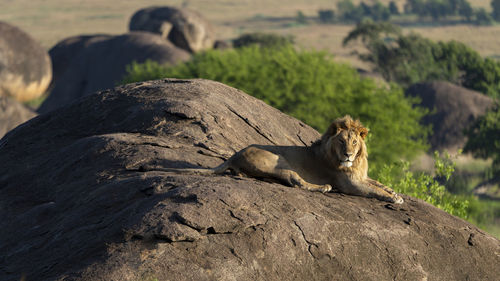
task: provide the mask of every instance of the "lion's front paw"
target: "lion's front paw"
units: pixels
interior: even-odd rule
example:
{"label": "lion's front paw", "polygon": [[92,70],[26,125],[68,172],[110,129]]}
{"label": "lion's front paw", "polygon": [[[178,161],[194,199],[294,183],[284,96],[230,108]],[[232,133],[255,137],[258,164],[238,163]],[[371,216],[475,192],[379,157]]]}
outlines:
{"label": "lion's front paw", "polygon": [[327,184],[323,185],[321,189],[320,189],[322,193],[326,193],[331,191],[332,189],[331,185]]}
{"label": "lion's front paw", "polygon": [[395,193],[393,198],[391,199],[393,199],[393,203],[398,204],[403,204],[404,202],[403,198],[399,195]]}

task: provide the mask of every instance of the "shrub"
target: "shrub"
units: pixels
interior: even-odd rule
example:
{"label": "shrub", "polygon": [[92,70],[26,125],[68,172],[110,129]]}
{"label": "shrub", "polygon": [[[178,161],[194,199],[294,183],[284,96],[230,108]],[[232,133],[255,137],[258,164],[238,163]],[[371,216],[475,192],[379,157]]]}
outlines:
{"label": "shrub", "polygon": [[333,10],[329,9],[325,10],[320,10],[318,11],[319,21],[322,23],[333,23],[335,19],[335,14]]}
{"label": "shrub", "polygon": [[234,40],[233,41],[233,47],[238,48],[253,45],[258,45],[265,48],[276,47],[281,47],[295,43],[294,42],[294,37],[290,35],[291,36],[283,36],[276,34],[272,34],[255,32],[255,33],[244,34]]}
{"label": "shrub", "polygon": [[321,132],[325,131],[330,122],[336,118],[348,114],[359,119],[372,130],[367,140],[369,149],[371,170],[385,163],[390,163],[401,158],[411,158],[425,147],[425,139],[428,130],[420,125],[419,120],[426,112],[413,106],[417,100],[405,98],[401,88],[393,84],[389,86],[380,86],[371,79],[361,78],[355,69],[347,65],[336,63],[325,52],[307,51],[298,51],[292,46],[267,49],[255,45],[238,49],[223,51],[214,50],[194,55],[192,60],[174,67],[163,66],[150,62],[143,64],[131,64],[125,82],[139,81],[169,77],[184,78],[204,78],[218,81],[240,89],[305,122]]}
{"label": "shrub", "polygon": [[297,14],[296,18],[296,22],[299,24],[307,24],[307,18],[302,11],[298,11]]}
{"label": "shrub", "polygon": [[492,170],[496,172],[500,171],[500,110],[496,108],[478,119],[473,126],[467,133],[468,137],[468,141],[465,146],[464,150],[468,152],[472,152],[474,156],[486,159],[489,158],[493,158]]}
{"label": "shrub", "polygon": [[397,192],[419,198],[436,206],[451,214],[467,219],[471,210],[469,207],[469,201],[476,201],[478,200],[470,196],[463,196],[451,194],[446,190],[445,186],[440,183],[440,179],[448,180],[455,169],[455,164],[448,154],[441,155],[436,151],[434,156],[435,164],[435,170],[436,176],[434,177],[423,172],[415,173],[410,171],[408,162],[403,161],[399,163],[390,165],[384,165],[377,175],[378,180],[391,187]]}

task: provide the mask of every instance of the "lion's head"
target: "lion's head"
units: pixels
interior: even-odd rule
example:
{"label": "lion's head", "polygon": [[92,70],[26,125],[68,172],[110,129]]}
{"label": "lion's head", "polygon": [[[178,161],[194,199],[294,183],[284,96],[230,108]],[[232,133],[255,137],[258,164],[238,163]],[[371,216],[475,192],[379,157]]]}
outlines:
{"label": "lion's head", "polygon": [[362,178],[366,178],[368,166],[367,159],[367,149],[364,140],[368,133],[368,129],[363,126],[359,120],[354,120],[348,115],[337,119],[331,124],[326,132],[322,137],[321,142],[323,150],[326,155],[333,165],[340,170],[348,172],[353,172]]}

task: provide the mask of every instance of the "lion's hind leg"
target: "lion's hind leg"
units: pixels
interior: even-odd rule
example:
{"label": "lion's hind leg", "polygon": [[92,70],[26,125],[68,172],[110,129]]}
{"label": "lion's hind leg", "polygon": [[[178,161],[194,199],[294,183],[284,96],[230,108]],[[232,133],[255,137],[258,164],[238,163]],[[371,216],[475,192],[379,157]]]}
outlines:
{"label": "lion's hind leg", "polygon": [[232,158],[230,168],[236,171],[239,171],[251,177],[273,179],[290,186],[295,187],[295,186],[312,191],[316,191],[327,192],[331,190],[331,185],[317,185],[306,182],[297,172],[293,171],[285,158],[280,155],[255,146],[250,146],[239,153]]}

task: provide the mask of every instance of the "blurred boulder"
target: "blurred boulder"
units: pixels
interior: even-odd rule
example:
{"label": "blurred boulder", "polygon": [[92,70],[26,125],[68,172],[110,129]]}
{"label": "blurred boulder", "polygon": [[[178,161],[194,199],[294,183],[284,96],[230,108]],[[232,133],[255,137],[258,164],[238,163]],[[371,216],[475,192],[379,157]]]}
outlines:
{"label": "blurred boulder", "polygon": [[18,28],[4,22],[0,22],[0,96],[10,96],[19,101],[28,101],[40,97],[46,90],[50,83],[52,78],[51,61],[45,49],[26,33]]}
{"label": "blurred boulder", "polygon": [[178,48],[171,43],[152,33],[146,32],[132,32],[123,35],[115,36],[96,35],[92,37],[76,37],[65,40],[55,46],[50,52],[54,57],[57,75],[56,82],[49,96],[38,109],[39,113],[44,113],[63,105],[70,103],[81,97],[99,90],[111,88],[120,83],[126,73],[126,67],[134,61],[139,63],[150,60],[163,64],[174,64],[180,61],[184,61],[190,58],[190,53]]}
{"label": "blurred boulder", "polygon": [[432,150],[447,150],[454,153],[457,149],[463,148],[467,140],[464,134],[464,130],[470,127],[477,118],[483,115],[494,103],[491,98],[483,94],[446,82],[439,81],[433,82],[420,83],[413,85],[407,89],[406,94],[410,96],[419,97],[421,100],[421,106],[430,110],[432,112],[423,118],[423,123],[427,125],[432,125],[433,131],[429,138]]}
{"label": "blurred boulder", "polygon": [[98,34],[94,35],[86,35],[70,37],[63,40],[58,43],[48,51],[52,62],[52,67],[53,77],[52,84],[55,84],[58,78],[60,78],[68,68],[75,57],[78,54],[83,50],[87,48],[94,43],[109,39],[112,37],[111,35]]}
{"label": "blurred boulder", "polygon": [[13,99],[9,97],[4,97],[0,96],[0,139],[8,132],[12,129],[16,127],[20,124],[36,116],[36,114],[34,111]]}
{"label": "blurred boulder", "polygon": [[215,36],[212,25],[198,13],[190,10],[170,7],[149,7],[138,11],[131,18],[129,26],[130,31],[147,31],[159,34],[165,39],[169,40],[177,46],[192,53],[211,48],[214,46]]}
{"label": "blurred boulder", "polygon": [[216,40],[214,43],[214,44],[213,48],[216,49],[220,50],[224,50],[232,48],[232,44],[226,41],[222,40]]}

